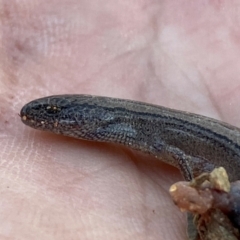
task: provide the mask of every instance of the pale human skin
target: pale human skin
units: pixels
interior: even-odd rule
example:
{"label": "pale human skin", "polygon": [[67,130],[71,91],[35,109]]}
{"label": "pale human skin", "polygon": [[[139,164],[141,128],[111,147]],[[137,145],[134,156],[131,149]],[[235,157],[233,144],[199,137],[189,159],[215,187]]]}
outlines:
{"label": "pale human skin", "polygon": [[1,239],[85,239],[89,240],[102,239],[150,240],[161,239],[186,239],[185,215],[179,212],[170,199],[168,192],[170,185],[182,178],[177,170],[152,158],[115,145],[86,142],[36,131],[23,125],[17,115],[24,104],[33,99],[53,94],[78,93],[101,95],[138,100],[194,112],[217,118],[240,127],[239,100],[240,80],[238,31],[235,27],[240,15],[238,11],[237,1],[207,3],[186,1],[129,2],[104,0],[100,1],[62,0],[50,1],[25,0],[17,5],[14,1],[5,0],[1,17],[1,89],[0,114],[1,118],[0,185],[0,233]]}

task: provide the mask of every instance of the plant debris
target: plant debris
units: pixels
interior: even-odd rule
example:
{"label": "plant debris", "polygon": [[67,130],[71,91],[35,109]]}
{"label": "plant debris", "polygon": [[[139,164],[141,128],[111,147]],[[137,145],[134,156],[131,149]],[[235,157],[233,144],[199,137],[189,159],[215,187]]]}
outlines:
{"label": "plant debris", "polygon": [[181,211],[186,211],[193,214],[193,223],[197,231],[197,235],[193,240],[235,240],[240,239],[240,181],[229,183],[228,176],[224,168],[220,167],[215,169],[210,173],[204,173],[194,179],[190,182],[178,182],[171,186],[169,190],[175,204],[179,207]]}

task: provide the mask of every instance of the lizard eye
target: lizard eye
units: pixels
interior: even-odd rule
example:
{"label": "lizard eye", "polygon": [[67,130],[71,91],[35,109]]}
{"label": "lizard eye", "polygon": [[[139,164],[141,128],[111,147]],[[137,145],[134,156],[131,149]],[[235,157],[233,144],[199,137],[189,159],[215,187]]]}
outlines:
{"label": "lizard eye", "polygon": [[46,112],[49,114],[54,114],[60,111],[61,109],[59,107],[52,105],[48,105],[46,108]]}

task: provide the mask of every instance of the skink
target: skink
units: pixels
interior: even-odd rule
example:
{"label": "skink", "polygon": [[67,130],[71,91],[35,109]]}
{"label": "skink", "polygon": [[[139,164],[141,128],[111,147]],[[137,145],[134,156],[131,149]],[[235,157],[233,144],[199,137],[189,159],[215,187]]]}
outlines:
{"label": "skink", "polygon": [[153,156],[180,169],[183,176],[186,180],[190,180],[195,177],[204,172],[209,172],[215,168],[221,166],[225,168],[229,176],[230,181],[240,180],[240,129],[223,122],[214,119],[199,115],[135,101],[126,100],[104,97],[84,95],[57,95],[41,98],[33,101],[25,105],[20,112],[21,120],[27,125],[36,129],[42,130],[86,140],[117,143],[144,152]]}
{"label": "skink", "polygon": [[183,176],[186,180],[189,180],[205,171],[209,172],[214,168],[218,166],[224,167],[227,171],[231,181],[240,179],[240,129],[238,128],[214,119],[192,113],[175,110],[163,107],[134,101],[104,97],[84,95],[58,95],[41,98],[33,101],[25,105],[20,112],[21,120],[27,125],[36,129],[53,132],[59,134],[87,140],[118,143],[126,146],[149,154],[180,169]]}

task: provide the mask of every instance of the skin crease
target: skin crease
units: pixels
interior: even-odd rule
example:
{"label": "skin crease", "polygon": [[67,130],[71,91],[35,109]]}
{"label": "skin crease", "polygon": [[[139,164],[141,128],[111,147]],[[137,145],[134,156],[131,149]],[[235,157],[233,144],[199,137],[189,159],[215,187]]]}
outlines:
{"label": "skin crease", "polygon": [[187,1],[133,1],[129,2],[104,0],[98,1],[67,0],[47,1],[25,0],[18,4],[13,1],[3,1],[1,50],[0,139],[0,192],[1,196],[0,203],[0,239],[30,239],[136,239],[142,240],[167,239],[185,239],[185,215],[181,214],[172,204],[168,192],[170,185],[182,178],[176,169],[151,158],[114,145],[85,142],[32,130],[23,125],[17,115],[24,104],[33,99],[53,94],[78,93],[101,95],[139,100],[203,114],[220,119],[240,127],[239,100],[239,48],[238,33],[234,24],[239,21],[239,4],[235,1],[198,1],[194,3]]}

